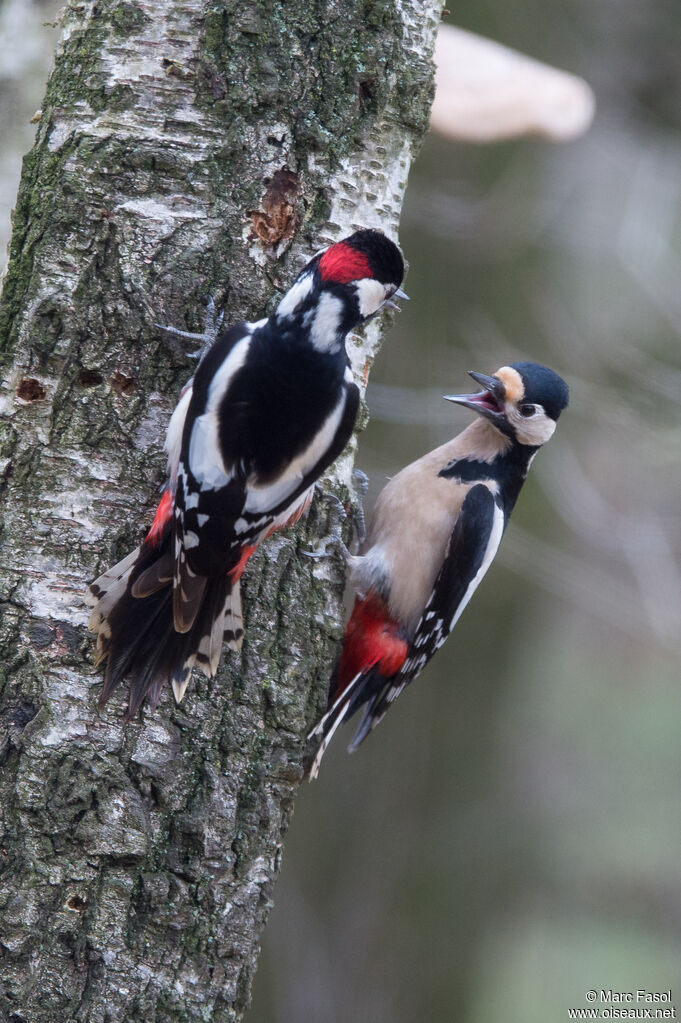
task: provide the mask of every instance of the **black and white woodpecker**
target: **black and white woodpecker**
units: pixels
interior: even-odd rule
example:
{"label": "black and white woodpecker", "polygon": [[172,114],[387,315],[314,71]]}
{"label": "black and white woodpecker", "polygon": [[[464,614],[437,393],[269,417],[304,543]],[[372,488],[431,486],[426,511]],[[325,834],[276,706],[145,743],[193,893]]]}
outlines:
{"label": "black and white woodpecker", "polygon": [[89,627],[98,635],[97,662],[108,659],[100,705],[106,702],[121,679],[131,676],[127,719],[134,717],[146,697],[155,707],[164,684],[169,681],[178,702],[183,698],[194,665],[210,677],[216,673],[224,640],[233,650],[240,647],[243,633],[239,581],[248,559],[265,537],[298,519],[309,508],[315,482],[348,444],[360,402],[345,347],[346,335],[396,297],[406,297],[400,289],[405,267],[398,247],[378,230],[361,230],[313,256],[269,318],[252,323],[241,323],[218,335],[182,392],[167,431],[168,479],[151,528],[141,546],[91,584],[87,600],[93,607]]}
{"label": "black and white woodpecker", "polygon": [[559,415],[568,403],[568,386],[553,370],[528,361],[500,368],[493,376],[473,372],[469,375],[484,389],[478,393],[446,396],[448,400],[475,411],[479,417],[460,434],[401,470],[384,488],[377,499],[372,524],[361,554],[350,558],[351,579],[356,597],[329,693],[329,709],[311,735],[323,738],[309,773],[315,777],[323,754],[338,725],[363,707],[363,716],[348,750],[355,750],[407,685],[416,678],[452,630],[494,558],[512,510],[536,452],[553,435]]}

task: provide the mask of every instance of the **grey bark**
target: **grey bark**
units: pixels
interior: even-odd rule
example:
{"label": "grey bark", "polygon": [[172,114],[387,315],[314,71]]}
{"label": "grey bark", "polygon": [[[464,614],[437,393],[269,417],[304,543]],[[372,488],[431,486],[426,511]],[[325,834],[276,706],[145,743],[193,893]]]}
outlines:
{"label": "grey bark", "polygon": [[[0,556],[0,1018],[17,1021],[230,1021],[242,1019],[281,856],[282,842],[307,751],[306,735],[322,707],[342,620],[343,565],[331,557],[314,563],[297,554],[325,533],[325,506],[316,504],[307,523],[269,540],[244,576],[246,639],[241,656],[227,653],[216,681],[195,678],[180,709],[166,693],[157,711],[128,726],[122,722],[123,692],[101,714],[96,708],[100,686],[82,598],[87,582],[138,543],[150,518],[163,474],[162,436],[180,388],[192,371],[180,345],[153,327],[155,319],[197,330],[207,294],[213,294],[229,320],[260,317],[292,279],[305,256],[358,226],[376,225],[395,235],[409,164],[425,130],[431,93],[431,53],[441,4],[414,0],[299,0],[295,3],[191,0],[70,0],[34,148],[25,160],[0,314],[3,378],[0,390],[2,544]],[[363,381],[381,329],[373,324],[352,346],[353,366]],[[347,500],[352,450],[334,468],[330,483]]]}

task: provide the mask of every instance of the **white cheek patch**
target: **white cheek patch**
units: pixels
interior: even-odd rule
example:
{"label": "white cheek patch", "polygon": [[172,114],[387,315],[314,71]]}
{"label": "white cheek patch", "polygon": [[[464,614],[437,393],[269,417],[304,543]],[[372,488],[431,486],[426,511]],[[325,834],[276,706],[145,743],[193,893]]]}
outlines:
{"label": "white cheek patch", "polygon": [[547,442],[554,433],[556,426],[556,422],[543,413],[538,413],[535,417],[525,418],[518,415],[514,416],[514,425],[516,436],[520,443],[529,446],[540,446]]}
{"label": "white cheek patch", "polygon": [[365,278],[358,281],[355,285],[357,292],[360,316],[366,318],[374,314],[379,309],[386,299],[386,287],[380,282],[370,278]]}

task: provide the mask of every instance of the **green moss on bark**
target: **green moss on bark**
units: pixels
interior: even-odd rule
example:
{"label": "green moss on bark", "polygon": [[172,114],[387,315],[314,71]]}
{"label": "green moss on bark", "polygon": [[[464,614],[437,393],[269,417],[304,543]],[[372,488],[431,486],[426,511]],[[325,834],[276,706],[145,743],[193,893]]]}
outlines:
{"label": "green moss on bark", "polygon": [[[180,708],[166,694],[157,710],[123,725],[121,695],[101,714],[95,709],[100,688],[81,595],[88,580],[140,542],[163,475],[162,437],[180,388],[191,372],[184,345],[153,327],[159,321],[198,329],[208,293],[226,308],[228,321],[260,317],[290,282],[305,254],[355,213],[339,213],[338,194],[381,204],[390,228],[407,145],[416,150],[426,123],[430,93],[430,52],[416,56],[404,39],[436,11],[410,0],[301,0],[297,4],[195,0],[83,0],[67,8],[68,31],[49,83],[35,148],[26,158],[14,222],[10,265],[0,305],[0,497],[2,508],[0,563],[0,850],[0,1016],[36,1023],[235,1021],[243,1017],[297,784],[301,781],[307,733],[323,702],[340,629],[343,565],[297,557],[327,530],[326,509],[318,504],[307,521],[268,542],[251,562],[244,580],[246,639],[241,654],[227,653],[217,680],[195,679]],[[292,245],[263,247],[248,235],[249,211],[258,210],[269,179],[284,166],[297,175],[298,230]],[[344,181],[376,139],[373,159],[383,179]]]}

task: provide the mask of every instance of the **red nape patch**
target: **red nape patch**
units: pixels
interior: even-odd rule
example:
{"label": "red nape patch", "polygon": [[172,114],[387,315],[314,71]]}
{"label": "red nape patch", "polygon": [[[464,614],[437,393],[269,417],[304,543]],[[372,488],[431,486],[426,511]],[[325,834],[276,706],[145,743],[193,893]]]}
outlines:
{"label": "red nape patch", "polygon": [[173,514],[173,496],[170,490],[166,489],[164,492],[156,511],[152,525],[145,539],[145,543],[149,543],[153,546],[157,546],[160,542],[163,536],[166,527],[172,518]]}
{"label": "red nape patch", "polygon": [[360,279],[373,277],[368,257],[362,252],[343,242],[339,242],[333,245],[325,252],[320,261],[319,268],[322,279],[326,281],[343,284]]}
{"label": "red nape patch", "polygon": [[375,594],[371,593],[365,600],[356,599],[351,616],[346,627],[344,643],[339,665],[334,700],[338,697],[359,673],[365,673],[375,667],[386,679],[391,677],[399,670],[407,656],[408,644],[402,633],[399,624],[389,618],[386,605]]}
{"label": "red nape patch", "polygon": [[257,544],[252,545],[247,545],[241,548],[239,562],[227,573],[234,584],[239,581],[245,569],[248,560],[257,548]]}

